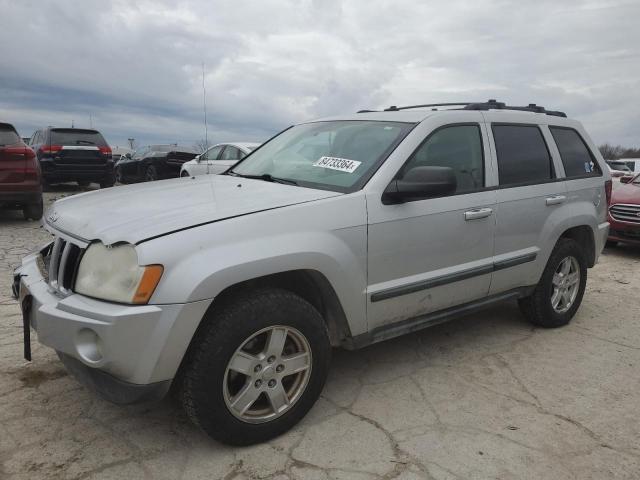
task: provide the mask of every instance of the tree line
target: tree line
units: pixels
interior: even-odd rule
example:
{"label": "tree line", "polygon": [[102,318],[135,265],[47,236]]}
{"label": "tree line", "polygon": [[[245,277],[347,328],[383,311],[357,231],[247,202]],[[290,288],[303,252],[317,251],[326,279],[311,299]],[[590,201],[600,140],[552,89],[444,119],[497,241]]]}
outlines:
{"label": "tree line", "polygon": [[598,147],[604,159],[608,160],[612,160],[624,158],[640,158],[640,148],[629,148],[618,145],[613,145],[606,143]]}

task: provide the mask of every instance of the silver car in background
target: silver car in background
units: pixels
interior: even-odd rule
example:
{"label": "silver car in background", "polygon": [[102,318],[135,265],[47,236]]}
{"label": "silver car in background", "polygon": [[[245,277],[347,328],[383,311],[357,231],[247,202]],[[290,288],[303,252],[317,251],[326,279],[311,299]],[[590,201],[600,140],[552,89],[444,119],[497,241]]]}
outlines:
{"label": "silver car in background", "polygon": [[260,143],[237,142],[235,143],[222,143],[214,145],[198,156],[194,159],[183,164],[180,173],[180,177],[185,177],[209,174],[218,174],[222,173],[260,146]]}
{"label": "silver car in background", "polygon": [[538,106],[512,107],[491,100],[443,110],[434,105],[361,112],[299,124],[280,133],[226,173],[115,188],[59,199],[44,218],[55,241],[25,258],[14,276],[14,294],[20,299],[25,321],[25,352],[29,351],[29,331],[36,330],[39,342],[56,350],[69,371],[112,401],[122,403],[161,398],[173,385],[189,417],[211,436],[226,443],[242,445],[265,441],[286,431],[304,417],[320,395],[328,373],[332,347],[355,349],[433,325],[502,301],[517,301],[526,319],[543,328],[565,326],[576,313],[586,289],[587,269],[595,265],[608,236],[607,208],[611,193],[610,175],[604,160],[580,123]]}

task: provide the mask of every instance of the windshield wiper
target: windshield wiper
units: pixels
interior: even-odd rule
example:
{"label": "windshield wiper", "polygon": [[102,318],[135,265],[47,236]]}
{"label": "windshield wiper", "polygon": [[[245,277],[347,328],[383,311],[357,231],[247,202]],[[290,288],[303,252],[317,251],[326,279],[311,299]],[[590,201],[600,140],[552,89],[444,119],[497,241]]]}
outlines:
{"label": "windshield wiper", "polygon": [[277,183],[292,185],[298,185],[298,183],[292,180],[272,176],[271,174],[252,175],[244,174],[240,174],[232,171],[228,173],[230,175],[243,178],[254,179]]}

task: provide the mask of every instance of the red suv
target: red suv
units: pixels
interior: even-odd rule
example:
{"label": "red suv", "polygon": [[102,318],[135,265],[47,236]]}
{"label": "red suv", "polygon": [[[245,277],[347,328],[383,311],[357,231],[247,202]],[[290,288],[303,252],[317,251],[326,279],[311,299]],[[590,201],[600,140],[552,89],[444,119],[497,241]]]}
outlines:
{"label": "red suv", "polygon": [[25,219],[32,219],[37,220],[42,217],[43,209],[41,178],[40,168],[34,151],[25,144],[13,126],[7,123],[0,123],[0,206],[22,209]]}
{"label": "red suv", "polygon": [[621,177],[621,185],[612,192],[611,204],[609,208],[609,216],[610,228],[608,242],[609,245],[614,245],[619,242],[632,243],[630,244],[640,245],[640,174],[633,177],[629,176]]}

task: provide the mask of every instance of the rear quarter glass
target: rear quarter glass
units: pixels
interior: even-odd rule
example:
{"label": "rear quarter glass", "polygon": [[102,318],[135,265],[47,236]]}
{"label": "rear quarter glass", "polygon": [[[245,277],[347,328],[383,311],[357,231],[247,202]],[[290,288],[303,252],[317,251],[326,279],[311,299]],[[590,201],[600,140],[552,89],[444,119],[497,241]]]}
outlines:
{"label": "rear quarter glass", "polygon": [[74,129],[52,129],[50,133],[50,143],[58,145],[84,145],[107,146],[107,143],[104,138],[99,132],[94,130]]}

